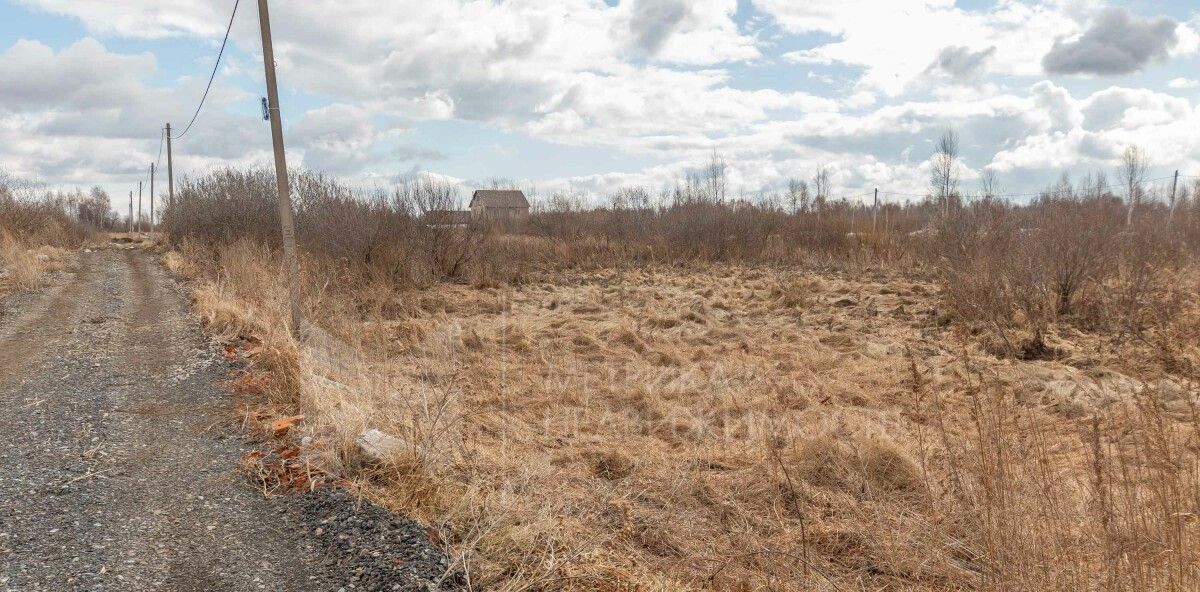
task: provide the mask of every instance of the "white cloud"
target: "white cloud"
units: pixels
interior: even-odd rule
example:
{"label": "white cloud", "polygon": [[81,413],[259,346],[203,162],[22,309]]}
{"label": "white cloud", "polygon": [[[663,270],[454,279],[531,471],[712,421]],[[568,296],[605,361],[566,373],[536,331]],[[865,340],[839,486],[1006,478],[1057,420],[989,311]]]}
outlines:
{"label": "white cloud", "polygon": [[141,88],[138,82],[139,73],[152,74],[157,64],[152,54],[123,55],[111,53],[95,39],[84,38],[56,53],[52,48],[38,41],[19,40],[0,55],[0,88],[6,89],[0,95],[0,107],[12,110],[37,106],[82,109],[108,108],[120,105],[129,99],[130,92]]}
{"label": "white cloud", "polygon": [[305,168],[340,175],[379,175],[385,172],[377,169],[394,166],[397,161],[436,161],[445,157],[439,152],[402,143],[387,150],[382,143],[390,139],[401,139],[407,130],[396,127],[384,128],[374,120],[370,111],[361,107],[339,103],[331,105],[307,111],[288,131],[288,138],[303,151],[301,163]]}
{"label": "white cloud", "polygon": [[[986,166],[1012,175],[1052,167],[1107,166],[1117,148],[1135,140],[1174,166],[1200,162],[1194,103],[1145,89],[1111,88],[1083,95],[1077,87],[1043,80],[1042,61],[1057,39],[1077,40],[1104,6],[1091,0],[999,0],[987,10],[966,10],[953,1],[871,2],[864,0],[752,0],[753,6],[787,31],[781,37],[814,30],[834,37],[776,60],[770,53],[780,38],[758,39],[766,21],[738,25],[736,0],[624,0],[614,7],[601,0],[461,0],[445,1],[314,0],[273,5],[279,74],[283,85],[326,103],[298,116],[287,134],[295,162],[351,177],[385,178],[387,163],[437,161],[436,147],[412,146],[403,131],[425,120],[457,119],[554,143],[599,147],[653,162],[640,170],[562,177],[550,173],[548,185],[599,190],[632,183],[657,186],[703,163],[715,147],[727,158],[735,188],[777,187],[789,176],[808,177],[819,163],[831,165],[836,182],[850,191],[878,186],[897,192],[922,192],[931,139],[949,125],[960,130],[967,148],[966,177]],[[37,42],[21,42],[0,57],[0,159],[34,175],[91,181],[136,174],[153,155],[156,122],[190,112],[204,86],[203,70],[168,90],[147,85],[156,63],[150,54],[117,54],[90,38],[57,52]],[[184,36],[220,40],[230,0],[21,0],[26,4],[79,18],[91,32],[127,37]],[[232,85],[218,84],[198,127],[180,147],[189,171],[229,163],[263,162],[270,152],[262,122],[224,109],[235,101],[251,100]],[[845,65],[813,74],[830,77],[836,90],[822,96],[738,80],[741,62],[796,71],[797,82],[813,85],[796,63]],[[238,49],[254,54],[259,44],[253,4],[244,3],[233,33]],[[1196,52],[1195,22],[1175,26],[1174,57]],[[260,82],[257,64],[225,71]],[[1179,78],[1169,88],[1194,88],[1195,81]],[[852,84],[839,84],[849,71]]]}
{"label": "white cloud", "polygon": [[1056,38],[1051,49],[1044,57],[1042,63],[1047,73],[1111,75],[1135,72],[1152,62],[1165,59],[1179,41],[1176,29],[1181,25],[1168,17],[1142,18],[1124,8],[1110,7],[1101,11],[1082,34],[1073,39]]}
{"label": "white cloud", "polygon": [[333,104],[306,112],[289,130],[289,137],[305,147],[302,163],[305,167],[337,174],[356,173],[378,156],[373,153],[380,134],[370,117],[370,113],[359,107],[342,104]]}
{"label": "white cloud", "polygon": [[1200,53],[1200,17],[1196,17],[1191,22],[1179,23],[1174,32],[1177,39],[1177,42],[1169,54],[1173,57],[1183,57],[1192,56]]}
{"label": "white cloud", "polygon": [[214,36],[224,33],[232,3],[209,1],[165,0],[157,2],[142,0],[106,0],[102,2],[83,0],[16,0],[20,3],[54,13],[78,18],[91,30],[101,33],[140,38],[159,38],[184,35],[193,36]]}
{"label": "white cloud", "polygon": [[1200,124],[1200,113],[1186,100],[1149,90],[1112,87],[1079,99],[1067,95],[1064,100],[1069,109],[1084,115],[1082,120],[1065,129],[1057,129],[1031,134],[996,154],[990,167],[1002,172],[1020,169],[1065,169],[1087,167],[1105,168],[1113,166],[1125,146],[1136,144],[1146,149],[1156,163],[1163,167],[1193,169],[1200,165],[1200,139],[1193,132]]}
{"label": "white cloud", "polygon": [[624,13],[616,19],[628,28],[632,43],[642,53],[667,62],[707,65],[730,61],[754,60],[760,56],[755,40],[740,33],[733,18],[737,8],[737,0],[628,0],[619,6],[618,11]]}
{"label": "white cloud", "polygon": [[[145,84],[155,74],[156,60],[150,53],[124,54],[113,52],[95,39],[84,38],[57,51],[38,41],[18,41],[0,54],[0,122],[0,166],[13,174],[53,184],[93,185],[120,182],[127,185],[145,177],[150,163],[158,159],[162,122],[173,116],[190,115],[208,79],[182,78],[174,88],[162,89]],[[220,87],[210,95],[207,109],[199,116],[202,123],[175,145],[177,171],[195,171],[223,165],[268,162],[270,147],[267,135],[255,129],[256,118],[232,114],[222,108],[245,97],[237,89]]]}
{"label": "white cloud", "polygon": [[635,69],[612,76],[583,74],[568,87],[538,107],[539,116],[528,123],[525,129],[534,135],[566,143],[641,144],[639,140],[652,139],[664,134],[682,135],[727,133],[767,119],[772,112],[785,111],[827,112],[836,110],[836,102],[803,93],[782,93],[774,90],[742,91],[725,87],[729,75],[720,71],[679,71],[652,68]]}
{"label": "white cloud", "polygon": [[1167,125],[1179,121],[1186,121],[1192,110],[1188,100],[1145,89],[1136,89],[1113,87],[1095,93],[1080,102],[1085,119],[1084,128],[1092,130],[1117,129],[1134,130],[1149,127]]}
{"label": "white cloud", "polygon": [[964,46],[947,46],[940,51],[936,59],[927,67],[926,72],[938,77],[942,77],[952,84],[958,84],[975,86],[981,84],[987,71],[988,66],[995,53],[995,47],[990,47],[976,51]]}
{"label": "white cloud", "polygon": [[785,0],[754,0],[755,5],[773,16],[780,25],[796,33],[818,31],[838,36],[837,40],[808,49],[788,53],[784,58],[797,63],[840,63],[863,68],[858,88],[898,96],[910,89],[949,46],[971,54],[988,53],[987,64],[990,70],[1003,74],[1040,75],[1042,57],[1050,48],[1055,36],[1075,33],[1081,25],[1069,14],[1051,5],[1003,1],[990,11],[967,11],[956,6],[954,0],[919,0],[915,2],[872,2],[868,0],[816,0],[804,2]]}
{"label": "white cloud", "polygon": [[1168,87],[1174,89],[1189,89],[1200,88],[1200,80],[1179,77],[1173,79],[1168,82]]}

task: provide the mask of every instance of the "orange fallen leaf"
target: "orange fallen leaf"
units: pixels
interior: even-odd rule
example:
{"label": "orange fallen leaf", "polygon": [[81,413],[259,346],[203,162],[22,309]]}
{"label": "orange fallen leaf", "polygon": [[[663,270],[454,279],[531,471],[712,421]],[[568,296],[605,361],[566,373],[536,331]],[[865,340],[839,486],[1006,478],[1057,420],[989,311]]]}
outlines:
{"label": "orange fallen leaf", "polygon": [[279,437],[285,434],[293,427],[305,419],[305,415],[298,415],[289,417],[281,418],[274,420],[271,424],[271,430],[275,437]]}

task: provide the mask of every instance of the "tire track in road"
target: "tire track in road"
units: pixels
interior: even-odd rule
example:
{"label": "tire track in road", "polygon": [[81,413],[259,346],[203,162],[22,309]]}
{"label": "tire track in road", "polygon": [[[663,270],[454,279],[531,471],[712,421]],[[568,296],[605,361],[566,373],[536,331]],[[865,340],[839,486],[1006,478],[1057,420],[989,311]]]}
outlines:
{"label": "tire track in road", "polygon": [[88,287],[92,270],[85,259],[71,275],[67,283],[53,286],[26,310],[13,311],[6,309],[0,319],[0,387],[26,372],[24,366],[32,360],[36,360],[59,339],[63,338],[79,320],[75,313],[79,302],[86,299],[83,293]]}

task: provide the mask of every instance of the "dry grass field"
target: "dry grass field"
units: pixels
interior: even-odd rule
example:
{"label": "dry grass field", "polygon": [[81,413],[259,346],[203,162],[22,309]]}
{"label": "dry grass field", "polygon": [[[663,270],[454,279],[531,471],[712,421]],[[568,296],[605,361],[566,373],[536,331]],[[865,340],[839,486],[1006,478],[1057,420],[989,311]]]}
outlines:
{"label": "dry grass field", "polygon": [[464,568],[473,590],[1200,590],[1200,439],[1200,201],[1130,205],[1103,187],[1058,185],[1025,204],[983,197],[894,204],[877,214],[845,199],[796,209],[720,199],[688,185],[653,203],[615,201],[607,208],[546,207],[516,231],[428,224],[421,213],[453,203],[455,188],[420,179],[388,193],[358,194],[319,174],[295,173],[305,317],[300,340],[291,335],[271,174],[263,171],[226,170],[189,182],[163,217],[167,266],[191,283],[197,309],[240,370],[230,377],[249,425],[258,427],[277,452],[247,464],[266,491],[301,489],[333,481],[424,523]]}
{"label": "dry grass field", "polygon": [[[286,309],[274,252],[244,241],[211,252],[186,241],[165,258],[169,267],[194,281],[197,307],[209,324],[255,362],[241,391],[265,390],[270,398],[246,398],[250,417],[306,416],[289,437],[302,448],[298,462],[350,478],[360,493],[424,521],[467,567],[473,586],[504,590],[993,590],[1185,590],[1200,587],[1200,418],[1195,370],[1200,359],[1200,312],[1194,299],[1167,325],[1131,336],[1080,331],[1070,324],[1050,324],[1043,359],[996,356],[986,337],[946,318],[944,288],[927,273],[895,266],[802,267],[741,264],[652,265],[538,273],[517,284],[440,284],[400,292],[381,287],[355,304],[336,297],[329,283],[311,282],[307,305],[316,324],[300,347],[281,328]],[[368,429],[383,432],[384,462],[371,461],[356,442]],[[1195,294],[1197,275],[1189,267],[1172,285]]]}

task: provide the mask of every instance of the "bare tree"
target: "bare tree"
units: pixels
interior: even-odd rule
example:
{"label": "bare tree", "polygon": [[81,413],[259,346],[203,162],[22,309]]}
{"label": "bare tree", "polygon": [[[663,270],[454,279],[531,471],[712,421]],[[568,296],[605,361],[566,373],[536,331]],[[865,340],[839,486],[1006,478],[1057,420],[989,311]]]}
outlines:
{"label": "bare tree", "polygon": [[1084,199],[1094,199],[1102,197],[1106,195],[1108,190],[1108,182],[1106,174],[1102,171],[1086,172],[1076,187],[1076,192],[1078,196]]}
{"label": "bare tree", "polygon": [[767,211],[783,211],[783,200],[778,192],[770,191],[760,190],[757,201],[757,205]]}
{"label": "bare tree", "polygon": [[817,170],[814,178],[815,202],[822,204],[828,199],[830,188],[830,174],[827,166],[821,165]]}
{"label": "bare tree", "polygon": [[81,222],[102,229],[113,225],[113,217],[110,211],[110,199],[108,194],[101,186],[94,186],[86,197],[80,196],[75,205],[77,219]]}
{"label": "bare tree", "polygon": [[517,182],[510,178],[498,177],[493,177],[486,180],[483,185],[490,189],[499,190],[519,189]]}
{"label": "bare tree", "polygon": [[1136,145],[1131,145],[1123,152],[1120,173],[1121,181],[1125,185],[1128,204],[1127,209],[1126,226],[1132,225],[1135,211],[1140,204],[1144,196],[1144,187],[1149,167],[1149,161],[1143,150]]}
{"label": "bare tree", "polygon": [[788,188],[788,199],[792,214],[808,210],[810,200],[809,187],[807,181],[794,179],[789,179]]}
{"label": "bare tree", "polygon": [[726,199],[728,182],[727,177],[727,165],[714,148],[707,168],[705,177],[705,183],[709,201],[716,203],[724,203]]}
{"label": "bare tree", "polygon": [[651,209],[651,195],[645,188],[637,186],[632,187],[624,187],[619,189],[610,196],[610,204],[612,209],[617,210],[639,210],[643,211]]}
{"label": "bare tree", "polygon": [[948,215],[951,201],[957,199],[959,180],[958,173],[959,143],[957,134],[951,129],[947,129],[938,140],[932,162],[932,166],[930,174],[930,190],[943,215]]}
{"label": "bare tree", "polygon": [[460,205],[458,187],[448,182],[425,176],[413,176],[399,180],[392,197],[394,202],[422,217],[426,216],[434,212],[444,212],[458,209]]}
{"label": "bare tree", "polygon": [[1049,194],[1058,199],[1070,200],[1075,198],[1075,189],[1070,179],[1069,173],[1065,171],[1060,175],[1059,180],[1050,189]]}
{"label": "bare tree", "polygon": [[981,199],[985,201],[990,201],[996,198],[1000,191],[999,182],[998,178],[994,170],[985,168],[981,173],[979,184],[979,191]]}
{"label": "bare tree", "polygon": [[825,204],[828,198],[830,189],[829,168],[822,164],[817,170],[814,179],[815,196],[813,202],[813,208],[816,212],[816,229],[819,235],[821,229],[822,217]]}

